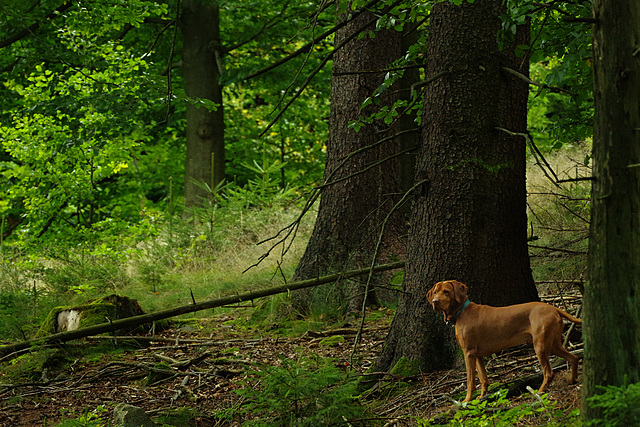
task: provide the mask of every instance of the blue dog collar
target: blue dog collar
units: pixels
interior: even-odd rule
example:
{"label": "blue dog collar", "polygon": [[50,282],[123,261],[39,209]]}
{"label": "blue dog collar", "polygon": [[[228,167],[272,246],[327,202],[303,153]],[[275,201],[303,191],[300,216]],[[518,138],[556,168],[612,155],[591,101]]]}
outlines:
{"label": "blue dog collar", "polygon": [[463,304],[461,308],[456,312],[454,316],[452,316],[449,320],[445,321],[448,326],[455,326],[455,324],[457,320],[465,308],[469,305],[471,301],[468,298]]}

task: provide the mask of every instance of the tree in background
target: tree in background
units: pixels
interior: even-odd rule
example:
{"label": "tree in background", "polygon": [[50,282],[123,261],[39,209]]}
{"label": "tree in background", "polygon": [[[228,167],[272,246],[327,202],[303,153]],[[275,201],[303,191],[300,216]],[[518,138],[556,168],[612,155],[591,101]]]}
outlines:
{"label": "tree in background", "polygon": [[[400,165],[397,155],[400,150],[400,137],[393,137],[399,128],[379,119],[361,127],[360,121],[366,119],[380,111],[390,109],[398,97],[391,89],[373,96],[379,87],[389,83],[389,68],[402,54],[402,33],[392,28],[374,32],[378,19],[373,11],[365,10],[336,32],[334,44],[336,51],[333,62],[331,108],[324,179],[317,218],[312,236],[294,275],[294,280],[307,279],[331,273],[370,266],[376,259],[380,262],[404,254],[405,221],[402,210],[398,209],[389,217],[402,192],[400,180]],[[354,282],[337,286],[297,292],[294,296],[297,305],[305,309],[322,303],[334,309],[340,306],[350,312],[360,310],[366,293],[365,286]],[[369,302],[374,302],[376,293],[372,286],[368,293]],[[382,245],[378,247],[378,237],[382,232]],[[361,108],[367,99],[371,101],[367,107]],[[343,13],[340,19],[347,19],[347,14]]]}
{"label": "tree in background", "polygon": [[[426,79],[435,79],[425,87],[422,123],[422,141],[417,160],[415,183],[424,183],[414,199],[402,296],[377,366],[379,371],[409,368],[404,374],[440,369],[451,365],[456,346],[443,337],[452,336],[426,300],[426,291],[437,281],[455,279],[469,284],[471,300],[496,305],[504,305],[538,299],[530,268],[526,240],[525,138],[512,134],[526,132],[526,112],[528,83],[505,72],[502,67],[509,67],[523,75],[529,74],[527,57],[516,57],[513,47],[499,48],[497,37],[502,25],[500,18],[506,11],[502,0],[488,0],[456,5],[445,2],[434,5],[431,13],[426,61]],[[526,44],[528,27],[516,35],[519,44]]]}
{"label": "tree in background", "polygon": [[[205,200],[212,196],[203,188],[205,183],[212,190],[225,179],[225,162],[224,121],[221,76],[223,68],[223,55],[220,34],[220,9],[217,1],[183,0],[180,28],[182,35],[182,70],[185,92],[189,100],[186,106],[186,153],[184,201],[186,208],[201,206]],[[200,105],[209,100],[212,104]]]}
{"label": "tree in background", "polygon": [[[233,156],[226,178],[245,191],[254,173],[253,165],[279,163],[282,185],[295,180],[301,184],[315,181],[323,158],[322,147],[326,124],[321,120],[309,125],[309,119],[327,106],[321,74],[296,105],[289,109],[283,125],[256,144],[266,117],[282,96],[275,86],[282,87],[303,63],[314,66],[323,43],[314,44],[313,55],[292,61],[267,78],[243,82],[244,76],[305,44],[315,29],[305,27],[314,4],[295,5],[277,0],[252,3],[218,2],[224,9],[220,33],[226,64],[225,76],[212,76],[220,70],[215,43],[195,46],[202,37],[193,34],[204,30],[211,39],[216,6],[208,2],[206,11],[182,14],[187,21],[197,16],[201,21],[183,26],[187,33],[183,38],[178,30],[176,3],[157,3],[140,0],[128,2],[91,2],[79,8],[77,3],[44,2],[34,7],[10,0],[0,4],[8,19],[0,29],[0,70],[4,83],[0,88],[4,100],[0,126],[2,135],[1,192],[0,213],[8,218],[3,235],[23,221],[21,238],[37,240],[50,234],[52,238],[88,240],[91,234],[123,234],[127,227],[150,218],[148,212],[173,211],[169,206],[181,206],[183,184],[193,182],[185,168],[185,127],[198,143],[214,141],[208,136],[215,131],[220,138],[222,105],[214,113],[218,121],[213,125],[211,113],[218,103],[220,84],[224,87],[224,101],[227,105],[227,147]],[[198,169],[206,175],[196,179],[211,186],[211,143],[205,153],[189,151],[188,156],[204,162]],[[190,125],[202,119],[190,115],[195,112],[206,116],[195,131]],[[171,68],[182,63],[187,79]],[[204,3],[186,1],[185,8],[203,7]],[[272,139],[277,139],[278,151],[271,150]],[[323,28],[324,16],[315,26]],[[180,60],[183,46],[186,58]],[[223,154],[213,156],[221,162]],[[222,165],[213,171],[224,172]],[[201,55],[191,55],[198,48]]]}
{"label": "tree in background", "polygon": [[593,15],[596,21],[593,30],[593,54],[595,97],[595,112],[593,146],[594,180],[592,185],[591,210],[592,215],[589,248],[589,278],[584,295],[584,339],[585,343],[583,404],[585,421],[602,420],[602,407],[591,406],[588,398],[599,393],[598,386],[623,386],[640,381],[640,367],[637,362],[640,351],[640,65],[640,3],[633,0],[596,0],[593,5]]}

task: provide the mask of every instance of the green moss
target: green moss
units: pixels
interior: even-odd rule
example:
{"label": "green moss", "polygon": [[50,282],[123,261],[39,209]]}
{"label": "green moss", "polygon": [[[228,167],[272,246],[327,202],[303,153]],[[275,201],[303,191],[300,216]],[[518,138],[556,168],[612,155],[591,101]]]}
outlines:
{"label": "green moss", "polygon": [[35,337],[42,337],[56,333],[58,325],[58,315],[62,312],[69,310],[74,310],[79,312],[80,322],[78,327],[81,328],[132,316],[144,313],[136,301],[116,295],[110,295],[90,300],[83,304],[74,306],[62,306],[53,308],[42,323]]}
{"label": "green moss", "polygon": [[171,377],[175,375],[175,374],[171,367],[168,363],[164,362],[156,363],[152,369],[150,369],[145,381],[147,386],[151,385],[155,383]]}
{"label": "green moss", "polygon": [[109,303],[99,302],[93,302],[89,305],[91,309],[85,309],[82,307],[77,307],[78,309],[82,309],[81,327],[85,327],[90,325],[94,325],[118,319],[116,307],[115,305]]}
{"label": "green moss", "polygon": [[169,408],[162,411],[154,419],[157,425],[187,426],[196,425],[196,418],[198,415],[197,409],[186,407],[179,408]]}
{"label": "green moss", "polygon": [[341,343],[345,342],[345,340],[344,336],[338,335],[334,335],[336,336],[331,336],[324,339],[319,342],[319,346],[322,347],[333,347]]}
{"label": "green moss", "polygon": [[50,311],[46,318],[43,322],[36,336],[41,337],[56,333],[58,316],[62,312],[68,310],[76,310],[80,312],[80,321],[79,328],[95,325],[117,319],[116,314],[116,308],[113,304],[93,302],[85,305],[66,307],[64,306],[56,307]]}
{"label": "green moss", "polygon": [[401,357],[396,363],[391,370],[390,373],[396,375],[405,377],[414,376],[419,374],[421,370],[421,365],[419,360],[411,359],[405,357]]}
{"label": "green moss", "polygon": [[17,382],[30,381],[43,381],[53,379],[65,371],[70,361],[70,359],[65,351],[54,349],[40,349],[40,351],[33,351],[17,357],[9,363],[2,366],[0,370],[6,379],[11,379]]}
{"label": "green moss", "polygon": [[[389,396],[397,395],[405,392],[412,387],[411,383],[414,376],[420,374],[421,370],[421,365],[419,360],[411,359],[402,356],[390,370],[391,377],[383,375],[367,375],[359,379],[358,389],[362,392],[377,383],[381,386],[380,390],[384,395]],[[373,365],[371,369],[377,369]]]}
{"label": "green moss", "polygon": [[49,335],[54,333],[57,325],[57,318],[59,313],[69,307],[54,307],[49,313],[43,322],[42,322],[38,331],[36,334],[36,337],[41,337]]}

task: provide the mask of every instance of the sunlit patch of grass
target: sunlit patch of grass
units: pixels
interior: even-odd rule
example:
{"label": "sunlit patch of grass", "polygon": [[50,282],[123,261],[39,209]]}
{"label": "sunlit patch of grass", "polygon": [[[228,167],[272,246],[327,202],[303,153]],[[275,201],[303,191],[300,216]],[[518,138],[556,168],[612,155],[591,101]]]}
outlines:
{"label": "sunlit patch of grass", "polygon": [[527,174],[528,206],[530,249],[534,279],[539,280],[575,280],[584,279],[586,272],[586,253],[588,246],[588,238],[590,211],[590,180],[580,180],[591,176],[591,169],[587,157],[591,150],[590,144],[584,143],[547,154],[547,160],[559,180],[570,180],[557,185],[544,172],[531,158]]}
{"label": "sunlit patch of grass", "polygon": [[[121,289],[127,296],[137,299],[147,312],[164,308],[189,304],[192,300],[203,301],[279,285],[292,277],[297,262],[304,250],[313,222],[313,216],[303,219],[295,240],[289,245],[290,241],[283,256],[283,244],[272,247],[279,239],[260,244],[264,240],[277,235],[279,231],[293,222],[299,214],[297,210],[271,209],[247,212],[235,218],[227,218],[214,233],[209,230],[190,229],[191,242],[187,247],[164,245],[164,251],[156,258],[158,266],[156,270],[149,266],[153,259],[140,257],[132,270],[137,276],[134,285]],[[149,274],[149,270],[162,272],[154,276]],[[269,250],[271,255],[261,259]],[[174,241],[185,241],[174,236]]]}

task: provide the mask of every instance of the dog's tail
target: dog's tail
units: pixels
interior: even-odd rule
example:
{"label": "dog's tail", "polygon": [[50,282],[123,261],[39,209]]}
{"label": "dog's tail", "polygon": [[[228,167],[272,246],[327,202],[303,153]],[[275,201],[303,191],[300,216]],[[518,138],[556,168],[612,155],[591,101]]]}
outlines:
{"label": "dog's tail", "polygon": [[577,318],[570,314],[560,309],[556,308],[556,309],[561,316],[562,317],[574,323],[581,324],[582,324],[582,320],[578,318]]}

